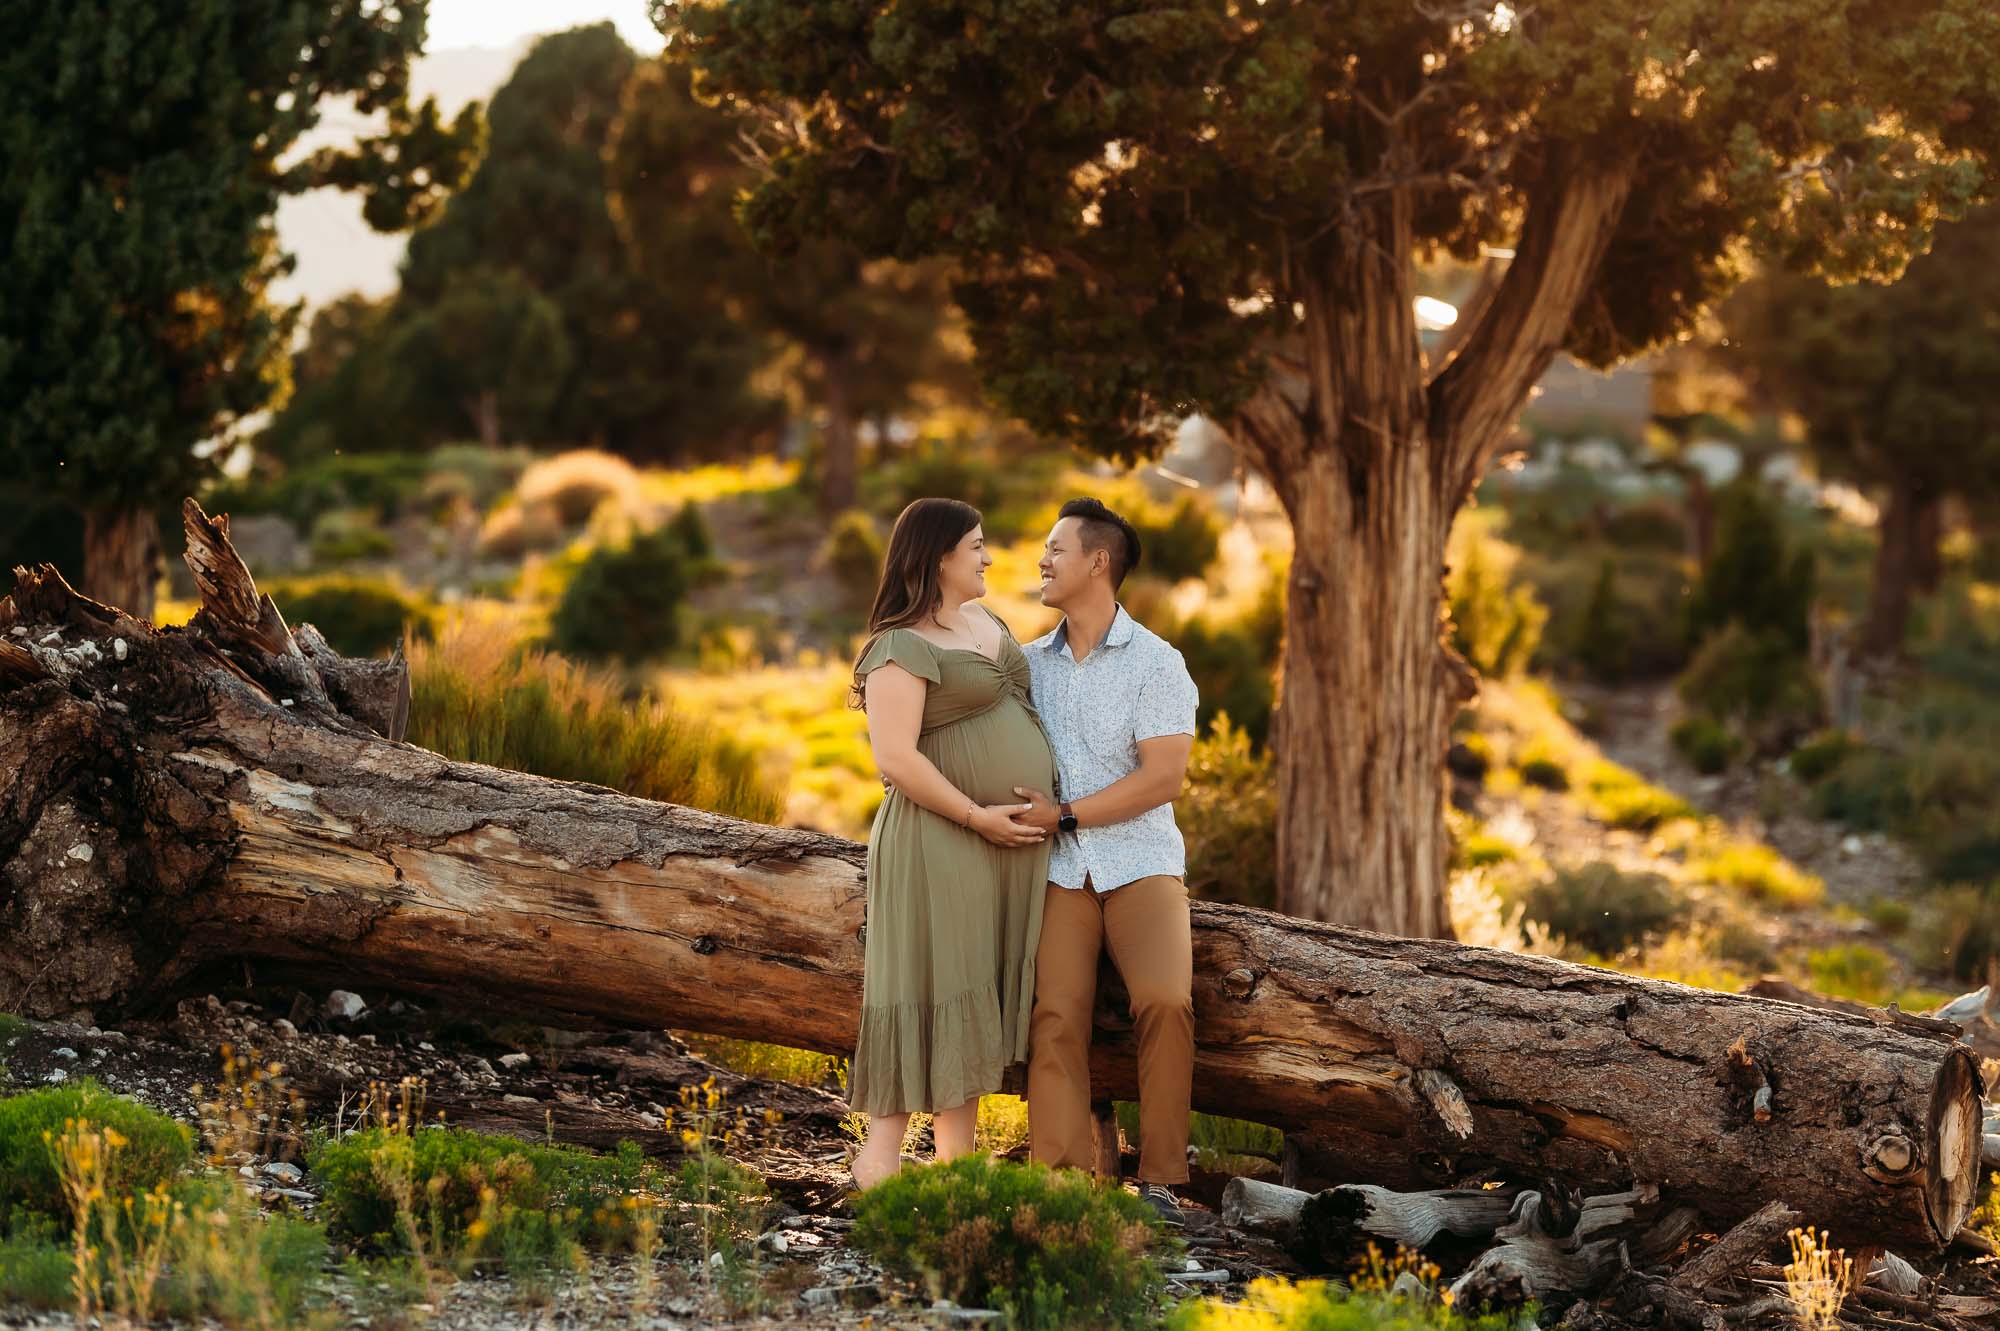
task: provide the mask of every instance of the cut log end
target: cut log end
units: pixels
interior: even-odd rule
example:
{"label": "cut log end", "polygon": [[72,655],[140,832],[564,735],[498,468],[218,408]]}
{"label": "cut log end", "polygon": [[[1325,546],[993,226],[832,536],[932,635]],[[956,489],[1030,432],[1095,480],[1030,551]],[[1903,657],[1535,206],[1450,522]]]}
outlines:
{"label": "cut log end", "polygon": [[1940,1243],[1948,1242],[1962,1230],[1975,1208],[1982,1151],[1982,1099],[1984,1089],[1975,1056],[1968,1048],[1953,1049],[1941,1066],[1934,1082],[1926,1134],[1926,1158],[1931,1170],[1926,1184],[1929,1212]]}

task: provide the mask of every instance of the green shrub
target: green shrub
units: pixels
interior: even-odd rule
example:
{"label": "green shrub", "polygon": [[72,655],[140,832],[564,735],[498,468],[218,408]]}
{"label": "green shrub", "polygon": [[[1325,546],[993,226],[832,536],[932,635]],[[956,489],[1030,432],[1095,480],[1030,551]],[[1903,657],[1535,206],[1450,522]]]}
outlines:
{"label": "green shrub", "polygon": [[1274,661],[1257,635],[1242,621],[1220,623],[1207,616],[1196,616],[1162,632],[1180,651],[1199,692],[1198,725],[1206,726],[1226,713],[1258,747],[1266,741],[1275,703]]}
{"label": "green shrub", "polygon": [[1475,830],[1455,842],[1454,864],[1462,868],[1483,868],[1519,859],[1520,849],[1514,843],[1480,830]]}
{"label": "green shrub", "polygon": [[692,500],[685,502],[667,526],[668,533],[677,541],[691,560],[699,562],[711,559],[715,552],[713,535],[698,506]]}
{"label": "green shrub", "polygon": [[1718,498],[1716,534],[1709,558],[1690,596],[1687,619],[1690,642],[1701,643],[1733,623],[1760,635],[1770,634],[1793,653],[1804,654],[1810,645],[1809,616],[1813,591],[1813,564],[1811,548],[1788,551],[1777,505],[1747,478],[1725,489]]}
{"label": "green shrub", "polygon": [[853,509],[839,515],[831,524],[821,550],[821,559],[839,586],[849,606],[864,611],[870,606],[881,576],[885,545],[872,517],[863,510]]}
{"label": "green shrub", "polygon": [[1569,773],[1553,745],[1543,737],[1536,737],[1524,745],[1516,760],[1515,767],[1526,784],[1557,792],[1568,790],[1570,784]]}
{"label": "green shrub", "polygon": [[968,1306],[1001,1308],[1011,1327],[1027,1331],[1062,1331],[1070,1327],[1137,1328],[1151,1324],[1161,1299],[1163,1279],[1147,1248],[1160,1238],[1149,1207],[1138,1198],[1082,1174],[973,1155],[944,1164],[907,1169],[864,1192],[855,1202],[854,1242],[888,1267],[925,1282],[932,1294]]}
{"label": "green shrub", "polygon": [[394,554],[394,542],[378,516],[369,509],[329,509],[313,521],[309,541],[313,560],[322,563],[338,563],[354,560],[386,557]]}
{"label": "green shrub", "polygon": [[142,1192],[173,1179],[193,1161],[193,1134],[189,1128],[131,1099],[112,1094],[90,1079],[0,1098],[0,1226],[23,1213],[67,1221],[70,1212],[60,1184],[50,1138],[60,1135],[71,1120],[117,1131],[128,1143],[112,1155],[106,1187],[115,1195]]}
{"label": "green shrub", "polygon": [[1227,713],[1221,713],[1196,741],[1190,756],[1186,787],[1175,805],[1175,817],[1185,837],[1187,849],[1187,882],[1191,893],[1204,899],[1230,901],[1268,909],[1276,905],[1275,776],[1270,755],[1253,749],[1248,734],[1233,725]]}
{"label": "green shrub", "polygon": [[1940,890],[1931,896],[1919,936],[1919,953],[1936,967],[1968,985],[1982,982],[1988,967],[2000,959],[2000,881],[1978,887],[1961,885]]}
{"label": "green shrub", "polygon": [[1624,608],[1618,596],[1615,561],[1608,557],[1603,560],[1583,612],[1582,623],[1574,651],[1577,658],[1592,675],[1600,679],[1615,682],[1625,678],[1629,659],[1630,633]]}
{"label": "green shrub", "polygon": [[1251,1282],[1239,1304],[1215,1299],[1190,1300],[1178,1306],[1166,1321],[1165,1331],[1527,1331],[1537,1325],[1533,1306],[1506,1312],[1465,1315],[1441,1304],[1376,1291],[1360,1292],[1329,1281],[1311,1280],[1296,1282],[1264,1276]]}
{"label": "green shrub", "polygon": [[1170,582],[1202,577],[1219,555],[1221,527],[1207,501],[1187,494],[1170,506],[1143,505],[1125,514],[1141,538],[1142,570]]}
{"label": "green shrub", "polygon": [[1863,831],[1880,831],[1903,825],[1915,812],[1909,761],[1902,756],[1880,748],[1865,745],[1852,750],[1819,780],[1813,789],[1812,810],[1820,817],[1837,820]]}
{"label": "green shrub", "polygon": [[422,497],[433,463],[429,454],[395,452],[321,454],[274,477],[256,476],[243,481],[226,482],[210,490],[204,502],[209,511],[236,514],[275,513],[286,517],[302,530],[310,530],[321,514],[340,509],[364,510],[388,519],[412,507]]}
{"label": "green shrub", "polygon": [[627,701],[616,677],[548,654],[522,650],[501,624],[458,619],[446,625],[434,643],[413,642],[410,657],[412,695],[408,741],[448,757],[566,780],[591,782],[643,798],[700,808],[753,821],[775,822],[784,811],[785,793],[763,775],[756,753],[668,702],[645,696]]}
{"label": "green shrub", "polygon": [[349,656],[384,655],[403,641],[406,631],[422,639],[434,632],[438,612],[431,603],[388,580],[345,573],[332,573],[307,578],[274,580],[264,586],[289,624],[311,623],[335,650]]}
{"label": "green shrub", "polygon": [[0,1304],[16,1303],[50,1310],[75,1306],[75,1296],[72,1281],[74,1265],[69,1232],[66,1226],[59,1232],[54,1222],[43,1217],[16,1223],[0,1242]]}
{"label": "green shrub", "polygon": [[1808,954],[1806,964],[1811,988],[1817,993],[1878,1005],[1886,1003],[1894,993],[1896,969],[1893,959],[1880,949],[1862,943],[1852,943],[1814,950]]}
{"label": "green shrub", "polygon": [[1735,722],[1747,730],[1768,750],[1782,747],[1824,720],[1825,703],[1820,679],[1809,659],[1779,632],[1755,631],[1733,621],[1706,639],[1676,684],[1680,695],[1691,707],[1720,722]]}
{"label": "green shrub", "polygon": [[331,1234],[392,1254],[409,1250],[408,1234],[399,1216],[399,1191],[407,1201],[423,1239],[438,1255],[466,1253],[490,1239],[514,1270],[559,1263],[581,1242],[606,1247],[625,1240],[629,1221],[619,1199],[641,1186],[643,1162],[637,1145],[623,1142],[615,1155],[601,1156],[575,1148],[541,1145],[459,1129],[433,1126],[406,1133],[370,1127],[321,1144],[309,1160],[325,1192],[320,1214]]}
{"label": "green shrub", "polygon": [[1743,742],[1723,724],[1706,715],[1697,714],[1682,718],[1672,726],[1669,733],[1672,744],[1700,773],[1712,775],[1725,771],[1740,751]]}
{"label": "green shrub", "polygon": [[634,662],[671,650],[679,641],[679,608],[691,584],[689,554],[673,531],[664,528],[638,534],[625,544],[597,547],[586,557],[569,582],[551,620],[551,639],[559,652],[590,659],[619,658]]}
{"label": "green shrub", "polygon": [[1836,770],[1847,758],[1863,748],[1861,741],[1848,730],[1830,729],[1813,736],[1802,743],[1788,756],[1789,773],[1805,783],[1816,784]]}
{"label": "green shrub", "polygon": [[1446,582],[1454,647],[1484,675],[1508,676],[1525,667],[1538,649],[1548,613],[1529,586],[1512,579],[1515,558],[1510,549],[1480,529],[1469,528],[1459,543],[1462,552],[1453,560]]}
{"label": "green shrub", "polygon": [[248,1328],[308,1326],[306,1314],[318,1287],[328,1252],[325,1232],[318,1222],[282,1213],[264,1216],[231,1177],[214,1174],[182,1180],[174,1194],[188,1218],[169,1242],[166,1270],[158,1290],[161,1310],[189,1322],[213,1318],[230,1327]]}
{"label": "green shrub", "polygon": [[1572,944],[1603,955],[1612,955],[1678,921],[1685,913],[1687,904],[1664,876],[1652,873],[1626,873],[1608,862],[1594,861],[1579,867],[1562,869],[1528,888],[1520,900],[1526,918],[1543,924]]}

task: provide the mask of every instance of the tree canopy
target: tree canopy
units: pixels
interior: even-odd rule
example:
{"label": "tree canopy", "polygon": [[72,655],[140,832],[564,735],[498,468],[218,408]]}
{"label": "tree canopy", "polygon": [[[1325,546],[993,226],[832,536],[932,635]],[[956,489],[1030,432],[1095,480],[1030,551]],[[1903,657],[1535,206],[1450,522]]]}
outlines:
{"label": "tree canopy", "polygon": [[[1294,531],[1278,742],[1280,907],[1404,934],[1446,932],[1442,761],[1451,718],[1473,687],[1470,668],[1444,643],[1438,574],[1451,521],[1558,351],[1601,366],[1677,335],[1738,280],[1747,254],[1841,279],[1894,276],[1935,224],[1989,193],[2000,132],[2000,14],[1985,0],[1621,0],[1562,5],[1206,0],[1166,7],[1135,0],[874,0],[653,0],[674,57],[692,63],[697,93],[760,121],[765,173],[739,214],[767,249],[834,234],[870,256],[951,261],[987,388],[1035,428],[1116,458],[1149,452],[1189,410],[1226,423],[1286,506]],[[1442,256],[1491,264],[1435,364],[1419,340],[1413,303],[1417,266]]]}
{"label": "tree canopy", "polygon": [[[0,466],[93,513],[129,514],[148,495],[185,491],[214,464],[194,449],[281,393],[293,313],[270,302],[269,286],[291,263],[278,247],[272,217],[281,196],[326,185],[362,190],[369,222],[390,229],[421,219],[466,172],[479,141],[476,109],[445,126],[434,103],[409,105],[408,62],[422,45],[427,9],[422,0],[388,7],[341,0],[194,0],[168,9],[138,0],[84,0],[56,6],[10,5],[0,15],[0,252],[0,401]],[[318,122],[323,101],[343,96],[363,115],[383,114],[388,128],[346,151],[322,150],[292,161],[294,145]],[[104,586],[136,611],[150,611],[150,590]]]}

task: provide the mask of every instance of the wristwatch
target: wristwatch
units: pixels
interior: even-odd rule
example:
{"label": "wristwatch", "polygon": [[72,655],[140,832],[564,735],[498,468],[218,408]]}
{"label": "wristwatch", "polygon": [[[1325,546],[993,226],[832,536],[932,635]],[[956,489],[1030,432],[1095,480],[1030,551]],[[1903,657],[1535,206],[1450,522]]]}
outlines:
{"label": "wristwatch", "polygon": [[1064,833],[1075,833],[1078,827],[1078,821],[1069,801],[1064,801],[1059,805],[1060,813],[1058,824],[1059,830]]}

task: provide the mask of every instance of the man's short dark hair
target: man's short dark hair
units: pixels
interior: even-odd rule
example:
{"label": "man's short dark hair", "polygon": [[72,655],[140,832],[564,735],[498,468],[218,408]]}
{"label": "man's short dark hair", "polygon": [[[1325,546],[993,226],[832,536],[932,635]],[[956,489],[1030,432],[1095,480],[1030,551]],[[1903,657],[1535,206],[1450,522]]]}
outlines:
{"label": "man's short dark hair", "polygon": [[1059,511],[1059,519],[1074,517],[1079,519],[1079,538],[1084,550],[1105,550],[1109,556],[1110,570],[1114,591],[1120,587],[1125,576],[1140,564],[1141,544],[1137,531],[1129,521],[1107,507],[1097,498],[1079,497],[1066,502]]}

